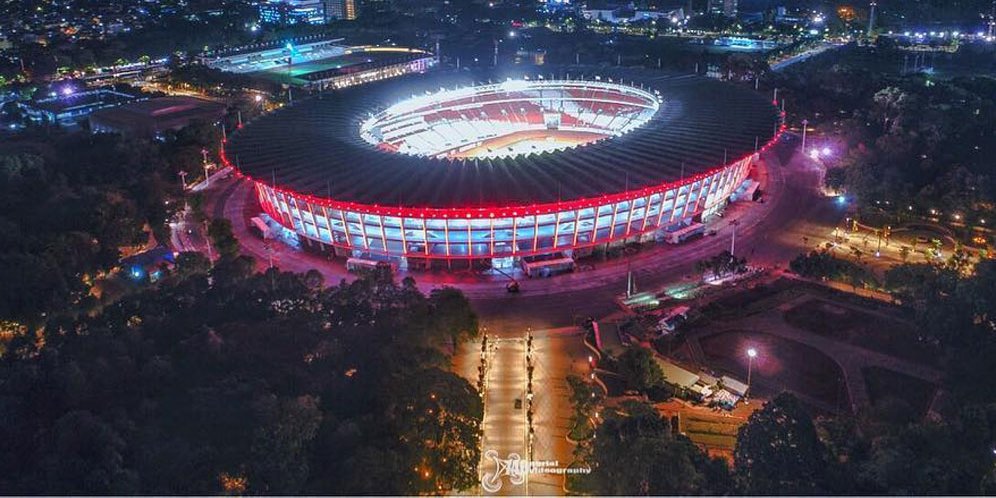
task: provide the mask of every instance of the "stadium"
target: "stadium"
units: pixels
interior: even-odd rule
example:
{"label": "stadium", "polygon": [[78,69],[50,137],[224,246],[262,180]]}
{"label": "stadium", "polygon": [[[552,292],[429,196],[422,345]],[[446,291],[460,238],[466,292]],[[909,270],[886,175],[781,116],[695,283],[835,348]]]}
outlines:
{"label": "stadium", "polygon": [[342,40],[316,35],[283,41],[274,41],[207,52],[199,56],[199,61],[208,67],[226,72],[246,75],[253,79],[281,85],[312,90],[332,90],[400,76],[411,73],[423,73],[436,65],[435,54],[419,49],[390,46],[349,46],[341,44]]}
{"label": "stadium", "polygon": [[222,160],[253,181],[264,217],[284,241],[334,256],[360,261],[387,261],[409,269],[451,265],[456,260],[471,261],[486,267],[545,266],[547,274],[600,247],[667,239],[670,234],[681,233],[723,207],[746,181],[757,154],[775,141],[781,130],[781,117],[770,101],[750,90],[696,76],[666,74],[654,71],[563,68],[555,71],[485,74],[466,71],[414,75],[318,95],[258,119],[231,135],[222,150]]}

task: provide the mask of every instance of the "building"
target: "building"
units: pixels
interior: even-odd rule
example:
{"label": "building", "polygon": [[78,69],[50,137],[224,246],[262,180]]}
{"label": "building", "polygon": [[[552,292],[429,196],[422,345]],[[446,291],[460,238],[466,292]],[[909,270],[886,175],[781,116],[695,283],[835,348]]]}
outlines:
{"label": "building", "polygon": [[634,8],[632,3],[620,5],[611,3],[594,3],[582,9],[582,14],[586,19],[614,24],[619,24],[652,21],[670,22],[676,24],[685,19],[685,11],[683,7],[656,9],[640,9]]}
{"label": "building", "polygon": [[119,133],[131,136],[152,137],[160,136],[167,131],[180,129],[196,121],[212,123],[218,122],[226,113],[226,105],[217,102],[186,96],[169,96],[135,102],[95,112],[89,117],[91,131],[95,133]]}
{"label": "building", "polygon": [[404,47],[386,46],[347,46],[340,43],[344,40],[319,36],[310,36],[291,41],[265,43],[246,49],[232,49],[202,54],[199,59],[204,65],[224,71],[247,74],[255,78],[289,86],[318,90],[342,88],[414,73],[426,72],[437,64],[436,56],[425,50]]}
{"label": "building", "polygon": [[123,104],[141,98],[131,94],[117,91],[110,88],[104,88],[82,91],[78,91],[67,85],[50,93],[47,97],[20,104],[26,116],[34,122],[66,126],[74,126],[92,113],[98,110]]}
{"label": "building", "polygon": [[768,147],[780,133],[780,115],[769,99],[750,90],[699,77],[670,75],[651,70],[590,68],[581,74],[544,66],[543,75],[529,71],[493,73],[465,71],[419,75],[343,90],[330,99],[323,94],[257,119],[229,137],[222,153],[223,161],[254,181],[262,211],[299,237],[304,247],[338,257],[388,260],[402,268],[449,266],[454,260],[500,268],[584,256],[596,248],[618,247],[629,242],[657,240],[722,208],[748,175],[758,151]]}
{"label": "building", "polygon": [[356,0],[324,0],[324,6],[326,19],[327,21],[338,20],[355,20],[357,15],[356,8]]}
{"label": "building", "polygon": [[266,24],[292,25],[297,24],[324,24],[326,20],[325,7],[323,0],[264,0],[259,6],[259,22]]}
{"label": "building", "polygon": [[738,14],[738,0],[709,0],[708,7],[709,13],[716,14],[721,14],[730,18],[735,18]]}

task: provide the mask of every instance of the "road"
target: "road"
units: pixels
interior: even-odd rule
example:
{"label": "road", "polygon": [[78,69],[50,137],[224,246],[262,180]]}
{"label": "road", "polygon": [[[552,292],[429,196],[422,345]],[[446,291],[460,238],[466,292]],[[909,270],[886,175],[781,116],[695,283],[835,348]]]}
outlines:
{"label": "road", "polygon": [[[572,328],[564,331],[541,331],[534,334],[532,353],[534,369],[533,378],[533,421],[534,425],[533,460],[552,462],[558,467],[566,468],[572,461],[573,445],[566,439],[570,429],[570,421],[573,411],[570,401],[569,388],[566,379],[569,374],[581,376],[589,375],[591,371],[588,361],[589,352],[583,345],[579,329]],[[563,495],[563,475],[547,473],[534,473],[530,478],[529,492],[533,495]]]}
{"label": "road", "polygon": [[827,42],[817,47],[784,59],[771,65],[771,69],[774,73],[780,71],[794,64],[807,60],[812,57],[831,49],[838,48],[842,45]]}
{"label": "road", "polygon": [[[521,462],[530,460],[526,389],[527,385],[526,340],[522,338],[493,340],[489,346],[484,395],[484,411],[482,449],[482,486],[484,494],[511,495],[525,495],[529,493],[529,476],[527,472],[519,473],[521,480],[514,479],[514,471],[504,470],[502,464],[496,463],[496,459]],[[499,475],[489,478],[497,470]]]}
{"label": "road", "polygon": [[844,217],[845,207],[822,195],[819,188],[820,168],[795,150],[795,142],[790,140],[765,156],[764,165],[759,171],[765,202],[732,204],[722,219],[709,225],[720,234],[677,246],[656,246],[622,261],[597,263],[594,271],[571,274],[541,281],[533,280],[523,282],[521,295],[498,294],[484,295],[473,290],[464,291],[474,300],[476,308],[488,326],[497,331],[517,328],[527,325],[537,328],[557,327],[571,324],[577,316],[603,316],[617,310],[614,299],[625,290],[627,267],[632,268],[638,291],[653,290],[698,278],[695,266],[696,262],[730,247],[732,235],[731,220],[737,220],[736,252],[754,265],[784,268],[791,259],[830,238],[834,226]]}

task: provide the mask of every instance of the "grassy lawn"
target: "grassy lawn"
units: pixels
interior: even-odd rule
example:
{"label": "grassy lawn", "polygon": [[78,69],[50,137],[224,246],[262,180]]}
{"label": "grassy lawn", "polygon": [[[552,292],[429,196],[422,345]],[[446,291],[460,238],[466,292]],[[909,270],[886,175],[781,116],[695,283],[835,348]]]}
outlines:
{"label": "grassy lawn", "polygon": [[867,367],[863,372],[869,395],[873,404],[877,404],[888,398],[897,398],[909,404],[919,417],[926,415],[937,389],[935,385],[930,382],[887,369],[876,367]]}
{"label": "grassy lawn", "polygon": [[682,425],[683,431],[690,434],[693,433],[732,436],[736,436],[740,427],[740,423],[731,423],[727,424],[710,422],[699,420],[682,420]]}
{"label": "grassy lawn", "polygon": [[713,448],[733,451],[736,445],[737,436],[690,432],[685,434],[695,443],[699,444],[711,449]]}
{"label": "grassy lawn", "polygon": [[779,279],[769,285],[759,285],[751,289],[734,293],[716,300],[705,307],[703,313],[708,316],[719,317],[742,316],[752,314],[774,306],[779,301],[785,298],[785,293],[799,287],[799,283],[785,279]]}
{"label": "grassy lawn", "polygon": [[737,436],[740,426],[746,422],[742,419],[718,416],[707,414],[700,414],[692,412],[684,412],[680,419],[680,431],[695,443],[710,449],[719,450],[730,453],[735,448]]}
{"label": "grassy lawn", "polygon": [[927,345],[916,341],[917,331],[904,323],[877,315],[856,310],[819,299],[810,299],[792,308],[784,313],[785,321],[794,327],[884,354],[920,363],[936,365],[939,356],[935,350]]}

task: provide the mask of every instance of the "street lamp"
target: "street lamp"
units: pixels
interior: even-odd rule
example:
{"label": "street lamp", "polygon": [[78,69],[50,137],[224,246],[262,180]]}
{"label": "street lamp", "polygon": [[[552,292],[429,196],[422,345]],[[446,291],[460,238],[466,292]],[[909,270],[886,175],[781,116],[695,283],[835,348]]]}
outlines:
{"label": "street lamp", "polygon": [[803,119],[802,122],[803,127],[802,131],[803,131],[802,135],[801,148],[802,152],[805,153],[806,147],[806,135],[809,122],[807,119]]}
{"label": "street lamp", "polygon": [[203,164],[205,177],[205,187],[210,187],[209,174],[208,152],[207,149],[202,149],[201,153],[202,153]]}
{"label": "street lamp", "polygon": [[747,389],[745,393],[745,403],[748,403],[747,398],[749,394],[751,381],[752,367],[752,363],[754,359],[757,355],[757,350],[752,347],[747,349],[748,363]]}

